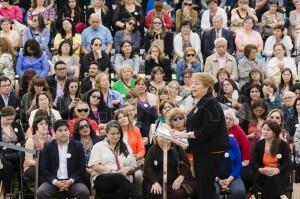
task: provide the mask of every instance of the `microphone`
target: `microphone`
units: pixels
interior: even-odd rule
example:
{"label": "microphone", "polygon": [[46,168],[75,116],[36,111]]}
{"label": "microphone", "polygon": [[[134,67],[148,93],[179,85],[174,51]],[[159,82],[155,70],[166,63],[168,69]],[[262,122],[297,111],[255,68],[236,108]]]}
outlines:
{"label": "microphone", "polygon": [[180,106],[184,101],[186,98],[192,95],[191,91],[190,93],[186,94],[183,98],[176,103],[176,106]]}

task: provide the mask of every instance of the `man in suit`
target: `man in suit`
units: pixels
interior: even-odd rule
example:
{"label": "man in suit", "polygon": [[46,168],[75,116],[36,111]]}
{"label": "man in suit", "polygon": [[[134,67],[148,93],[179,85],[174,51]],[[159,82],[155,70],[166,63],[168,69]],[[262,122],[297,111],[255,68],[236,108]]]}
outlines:
{"label": "man in suit", "polygon": [[64,93],[64,84],[67,77],[66,68],[66,63],[60,60],[56,62],[54,66],[55,74],[50,76],[46,79],[50,89],[51,94],[55,104],[56,104],[57,98],[63,95]]}
{"label": "man in suit", "polygon": [[[18,110],[19,112],[20,101],[18,97],[12,94],[11,93],[11,81],[8,77],[4,76],[0,77],[0,96],[1,94],[0,101],[0,111],[3,107],[7,106],[11,106],[15,108],[17,112]],[[15,116],[18,116],[18,112],[17,115]]]}
{"label": "man in suit", "polygon": [[233,54],[235,46],[234,45],[233,33],[230,31],[222,27],[223,25],[223,20],[221,16],[219,15],[217,15],[213,17],[213,28],[207,30],[203,32],[202,39],[201,38],[202,47],[201,47],[204,60],[209,56],[213,54],[214,52],[215,47],[214,42],[216,38],[224,37],[227,41],[227,51],[229,54]]}
{"label": "man in suit", "polygon": [[85,184],[83,184],[85,173],[85,159],[84,150],[82,144],[72,139],[68,139],[70,135],[68,122],[65,120],[59,120],[54,123],[53,129],[54,128],[56,139],[52,141],[45,144],[43,150],[41,154],[40,165],[40,174],[42,181],[42,183],[38,190],[37,195],[37,199],[51,199],[56,197],[84,199],[89,199],[89,191]]}
{"label": "man in suit", "polygon": [[86,93],[90,90],[95,88],[95,81],[96,77],[100,72],[100,67],[98,63],[99,62],[94,61],[90,63],[88,77],[85,78],[82,82],[81,87],[80,94],[84,95]]}

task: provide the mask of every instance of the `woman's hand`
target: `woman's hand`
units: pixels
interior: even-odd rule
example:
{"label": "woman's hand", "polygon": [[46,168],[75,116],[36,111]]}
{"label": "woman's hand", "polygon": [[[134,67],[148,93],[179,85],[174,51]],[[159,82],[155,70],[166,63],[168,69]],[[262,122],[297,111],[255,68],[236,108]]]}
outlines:
{"label": "woman's hand", "polygon": [[151,193],[156,194],[162,194],[162,188],[158,182],[157,182],[153,184],[151,188]]}
{"label": "woman's hand", "polygon": [[248,166],[250,161],[248,160],[243,160],[242,163],[243,168],[244,167]]}
{"label": "woman's hand", "polygon": [[185,138],[189,138],[189,137],[188,133],[184,132],[180,132],[173,129],[171,130],[170,131],[171,136],[172,135],[177,139]]}
{"label": "woman's hand", "polygon": [[231,107],[232,106],[234,108],[235,108],[239,109],[241,106],[241,105],[238,101],[234,100],[233,99]]}
{"label": "woman's hand", "polygon": [[112,100],[112,104],[116,106],[118,106],[120,104],[120,100]]}
{"label": "woman's hand", "polygon": [[132,170],[132,167],[124,167],[120,169],[119,172],[124,175],[127,175],[128,172]]}
{"label": "woman's hand", "polygon": [[174,181],[172,185],[173,190],[175,190],[175,191],[179,189],[181,185],[184,180],[184,176],[182,175],[181,175],[177,177]]}
{"label": "woman's hand", "polygon": [[252,133],[248,135],[247,136],[249,140],[253,140],[256,136],[256,133]]}

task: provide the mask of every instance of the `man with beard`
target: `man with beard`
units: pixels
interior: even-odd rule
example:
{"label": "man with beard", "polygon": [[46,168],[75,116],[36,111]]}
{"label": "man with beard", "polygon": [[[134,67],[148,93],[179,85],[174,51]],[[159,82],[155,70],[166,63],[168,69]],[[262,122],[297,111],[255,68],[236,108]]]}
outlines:
{"label": "man with beard", "polygon": [[89,70],[88,77],[87,77],[82,81],[80,93],[81,94],[83,95],[84,94],[90,90],[93,89],[95,89],[95,79],[98,74],[99,74],[100,70],[99,71],[99,66],[98,62],[94,61],[90,63]]}
{"label": "man with beard", "polygon": [[61,61],[57,61],[54,66],[55,74],[50,76],[46,78],[52,97],[53,101],[54,99],[54,104],[56,104],[57,98],[63,95],[64,93],[64,84],[67,77],[66,72],[66,66],[65,62]]}

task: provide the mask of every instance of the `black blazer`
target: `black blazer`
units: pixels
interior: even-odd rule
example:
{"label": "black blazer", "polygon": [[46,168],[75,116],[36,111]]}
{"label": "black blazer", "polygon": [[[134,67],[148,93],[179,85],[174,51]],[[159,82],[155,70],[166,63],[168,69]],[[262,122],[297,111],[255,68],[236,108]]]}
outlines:
{"label": "black blazer", "polygon": [[92,82],[88,76],[87,78],[83,79],[81,83],[80,92],[81,95],[85,95],[87,92],[93,88],[92,86]]}
{"label": "black blazer", "polygon": [[[280,139],[280,143],[279,148],[277,154],[277,156],[282,156],[279,158],[279,166],[280,174],[284,174],[288,172],[289,172],[290,168],[291,168],[290,151],[288,144],[285,141],[281,140]],[[263,167],[263,158],[265,150],[265,139],[264,139],[262,140],[261,140],[255,144],[252,156],[251,165],[252,168],[255,173],[258,173],[258,169]]]}
{"label": "black blazer", "polygon": [[288,118],[286,123],[285,124],[285,129],[289,134],[292,138],[293,137],[297,128],[296,125],[299,125],[298,115],[296,114],[297,115],[293,115],[293,116]]}
{"label": "black blazer", "polygon": [[[16,119],[20,118],[20,109],[19,111],[20,107],[20,101],[19,97],[18,97],[14,95],[10,95],[9,98],[8,102],[8,106],[11,106],[15,108],[16,110]],[[5,104],[3,99],[1,95],[0,96],[0,111],[4,106],[5,108]]]}
{"label": "black blazer", "polygon": [[189,147],[191,151],[195,154],[199,155],[199,154],[215,152],[224,151],[228,148],[229,142],[227,128],[225,123],[225,119],[223,111],[220,105],[214,97],[210,95],[204,95],[199,101],[196,105],[190,112],[187,117],[187,132],[193,131],[196,138],[194,139],[188,139],[189,143]]}
{"label": "black blazer", "polygon": [[56,97],[57,85],[57,80],[55,79],[55,75],[50,75],[52,76],[48,76],[46,79],[49,87],[50,92],[52,96],[53,101]]}
{"label": "black blazer", "polygon": [[[173,33],[169,32],[166,32],[164,38],[163,37],[164,45],[164,51],[165,55],[168,55],[171,59],[174,46],[173,48]],[[146,52],[148,52],[148,51],[151,46],[151,43],[155,40],[154,35],[150,34],[151,33],[146,33],[144,40],[144,47]]]}
{"label": "black blazer", "polygon": [[[59,166],[59,158],[58,145],[56,140],[51,141],[45,144],[40,157],[40,175],[43,182],[47,182],[51,184],[54,179],[57,179],[57,173]],[[85,169],[85,159],[84,150],[82,144],[77,141],[73,139],[69,139],[68,149],[68,153],[72,156],[69,158],[67,158],[67,163],[68,177],[74,179],[74,182],[82,182],[84,181]]]}
{"label": "black blazer", "polygon": [[[201,47],[203,55],[205,58],[213,54],[215,46],[214,47],[214,42],[216,38],[216,33],[215,28],[211,28],[211,29],[204,31],[202,37],[201,41],[202,46]],[[222,28],[222,37],[224,37],[227,41],[227,52],[231,54],[233,54],[234,50],[235,50],[235,46],[232,32],[226,29]]]}

